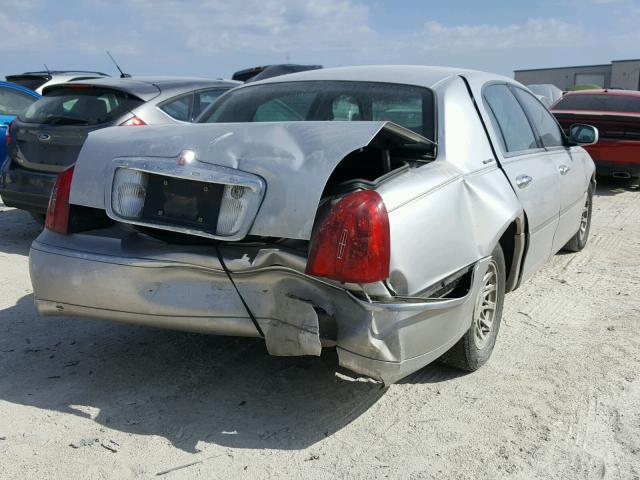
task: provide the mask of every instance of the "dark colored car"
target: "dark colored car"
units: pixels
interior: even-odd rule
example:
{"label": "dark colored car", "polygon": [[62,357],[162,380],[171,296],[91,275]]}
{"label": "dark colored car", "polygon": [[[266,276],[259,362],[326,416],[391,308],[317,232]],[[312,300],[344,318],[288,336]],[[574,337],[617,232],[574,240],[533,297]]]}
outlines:
{"label": "dark colored car", "polygon": [[42,95],[44,88],[54,85],[79,80],[86,80],[96,78],[107,78],[111,76],[101,72],[78,70],[47,70],[45,71],[34,71],[6,76],[6,80],[28,88]]}
{"label": "dark colored car", "polygon": [[593,159],[599,174],[612,176],[618,178],[640,178],[640,92],[625,90],[604,90],[587,90],[568,93],[552,106],[551,110],[567,134],[572,124],[588,124],[597,127],[599,131],[599,140],[596,144],[587,146],[587,150]]}
{"label": "dark colored car", "polygon": [[323,65],[311,65],[289,64],[275,64],[273,65],[259,66],[241,70],[236,72],[232,75],[232,79],[235,80],[245,82],[252,82],[283,75],[293,73],[312,70],[321,69]]}
{"label": "dark colored car", "polygon": [[50,194],[57,175],[75,162],[82,146],[90,132],[110,126],[137,126],[151,124],[171,124],[191,122],[223,93],[237,85],[238,82],[177,77],[151,78],[138,77],[134,78],[107,78],[61,84],[46,88],[44,96],[16,118],[9,127],[10,140],[7,144],[8,157],[0,172],[0,194],[6,205],[30,211],[37,217],[43,215],[46,211]]}

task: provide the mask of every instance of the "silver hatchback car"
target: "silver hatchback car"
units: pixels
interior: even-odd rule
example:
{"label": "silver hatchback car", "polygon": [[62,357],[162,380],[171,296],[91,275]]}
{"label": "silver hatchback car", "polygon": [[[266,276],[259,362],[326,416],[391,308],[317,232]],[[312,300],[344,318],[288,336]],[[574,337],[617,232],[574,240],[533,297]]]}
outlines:
{"label": "silver hatchback car", "polygon": [[532,93],[512,79],[475,71],[417,66],[375,66],[315,70],[271,79],[235,88],[202,114],[200,124],[132,129],[110,128],[91,133],[74,168],[60,174],[50,202],[45,231],[32,243],[30,267],[37,308],[44,315],[80,316],[213,334],[263,337],[272,355],[319,355],[323,347],[336,347],[341,366],[389,384],[438,359],[472,372],[489,359],[500,325],[505,293],[514,290],[559,249],[580,251],[588,240],[595,166],[581,145],[598,141],[596,128],[576,124],[567,139],[553,117]]}
{"label": "silver hatchback car", "polygon": [[130,78],[92,78],[47,86],[44,91],[44,96],[19,115],[8,127],[7,160],[0,171],[0,194],[6,205],[23,209],[43,218],[57,174],[75,162],[88,134],[96,130],[112,126],[142,126],[154,124],[173,124],[191,122],[223,93],[240,84],[239,82],[185,77],[134,77]]}

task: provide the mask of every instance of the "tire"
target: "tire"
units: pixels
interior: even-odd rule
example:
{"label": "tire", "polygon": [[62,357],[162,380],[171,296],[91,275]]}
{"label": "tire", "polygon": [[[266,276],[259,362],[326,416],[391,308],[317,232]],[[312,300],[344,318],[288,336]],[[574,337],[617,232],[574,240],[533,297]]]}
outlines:
{"label": "tire", "polygon": [[590,186],[585,204],[583,208],[580,226],[576,233],[563,248],[563,250],[573,252],[579,252],[586,246],[589,234],[591,221],[593,192],[592,188]]}
{"label": "tire", "polygon": [[[506,270],[503,252],[499,244],[492,252],[486,272],[479,289],[475,294],[473,317],[470,328],[460,340],[446,353],[440,359],[441,363],[469,372],[477,370],[488,361],[494,348],[500,326],[503,309],[505,292]],[[489,326],[487,323],[489,312],[492,312],[492,318]],[[481,308],[492,305],[494,306],[493,311]],[[495,290],[486,290],[492,283]]]}

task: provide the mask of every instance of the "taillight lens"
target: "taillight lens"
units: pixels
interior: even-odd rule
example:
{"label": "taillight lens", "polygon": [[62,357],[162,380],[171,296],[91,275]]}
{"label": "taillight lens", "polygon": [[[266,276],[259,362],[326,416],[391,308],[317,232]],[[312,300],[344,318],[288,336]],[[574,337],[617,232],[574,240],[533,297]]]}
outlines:
{"label": "taillight lens", "polygon": [[390,265],[390,235],[388,213],[380,195],[372,190],[364,190],[348,194],[334,206],[317,231],[311,241],[310,253],[305,272],[310,275],[325,277],[342,282],[357,283],[370,283],[388,278]]}
{"label": "taillight lens", "polygon": [[111,205],[113,210],[118,216],[129,219],[134,219],[139,218],[142,214],[145,201],[149,175],[141,171],[124,168],[118,168],[115,173],[112,190],[111,201]]}
{"label": "taillight lens", "polygon": [[143,120],[138,117],[134,115],[130,118],[121,124],[119,125],[122,126],[142,126],[147,125]]}
{"label": "taillight lens", "polygon": [[10,144],[11,140],[11,135],[12,131],[13,121],[7,125],[5,136],[5,140],[7,148]]}
{"label": "taillight lens", "polygon": [[52,231],[62,234],[68,234],[69,230],[69,220],[70,206],[69,199],[74,167],[72,166],[58,175],[49,200],[45,223],[45,228]]}

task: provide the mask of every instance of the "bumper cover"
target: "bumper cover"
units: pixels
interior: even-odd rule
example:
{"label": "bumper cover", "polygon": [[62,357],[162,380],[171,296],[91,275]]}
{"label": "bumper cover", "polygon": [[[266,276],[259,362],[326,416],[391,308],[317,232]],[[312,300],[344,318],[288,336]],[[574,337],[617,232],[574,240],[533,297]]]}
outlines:
{"label": "bumper cover", "polygon": [[631,163],[615,162],[598,160],[594,162],[596,166],[596,172],[601,175],[614,176],[614,177],[625,176],[626,173],[631,177],[640,177],[640,163]]}
{"label": "bumper cover", "polygon": [[38,213],[46,213],[50,194],[56,179],[56,174],[37,172],[14,167],[11,160],[7,159],[0,170],[0,195],[5,205]]}
{"label": "bumper cover", "polygon": [[[449,299],[401,299],[390,297],[381,301],[364,300],[358,293],[303,274],[304,258],[274,249],[240,256],[235,248],[220,249],[236,286],[262,328],[269,353],[275,355],[319,355],[323,343],[335,344],[342,367],[390,384],[417,370],[445,353],[470,327],[473,308],[472,299],[486,268],[486,261],[482,260],[475,265],[470,290],[464,297]],[[258,337],[257,333],[238,295],[211,247],[181,248],[150,242],[143,235],[133,234],[126,238],[80,234],[64,237],[45,230],[33,244],[30,253],[30,271],[38,310],[41,314],[89,317],[157,327],[225,335]]]}

